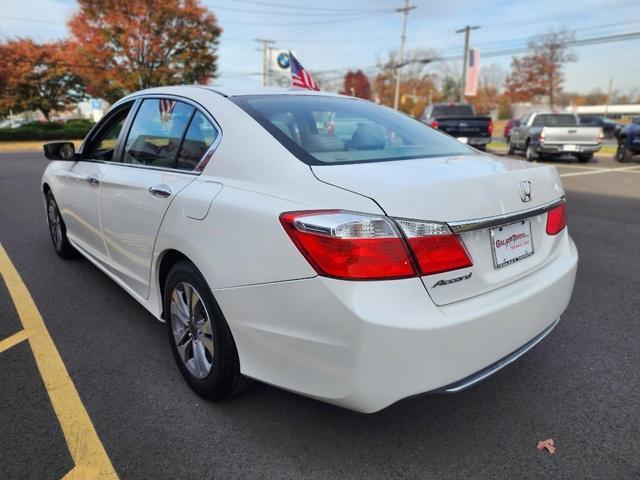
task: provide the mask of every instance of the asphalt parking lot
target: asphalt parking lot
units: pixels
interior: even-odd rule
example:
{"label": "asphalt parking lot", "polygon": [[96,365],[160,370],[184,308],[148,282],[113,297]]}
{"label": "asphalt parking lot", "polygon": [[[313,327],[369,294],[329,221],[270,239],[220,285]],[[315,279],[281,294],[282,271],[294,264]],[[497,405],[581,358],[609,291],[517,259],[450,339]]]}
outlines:
{"label": "asphalt parking lot", "polygon": [[[183,381],[171,355],[164,328],[109,278],[83,259],[64,261],[55,256],[45,223],[39,184],[46,161],[37,153],[0,154],[0,245],[0,274],[0,348],[0,477],[10,479],[92,478],[96,462],[122,479],[228,478],[418,478],[441,479],[502,478],[640,479],[640,232],[640,157],[633,164],[618,164],[604,155],[585,165],[568,159],[556,162],[567,190],[569,227],[581,255],[573,301],[555,331],[522,359],[479,385],[453,396],[430,395],[407,399],[373,415],[358,414],[260,384],[227,403],[213,404],[200,400]],[[553,455],[536,449],[537,441],[553,437],[558,451]],[[52,378],[48,367],[59,373],[61,363],[69,377]],[[73,408],[71,418],[64,417],[64,408]],[[24,330],[30,339],[13,336]]]}

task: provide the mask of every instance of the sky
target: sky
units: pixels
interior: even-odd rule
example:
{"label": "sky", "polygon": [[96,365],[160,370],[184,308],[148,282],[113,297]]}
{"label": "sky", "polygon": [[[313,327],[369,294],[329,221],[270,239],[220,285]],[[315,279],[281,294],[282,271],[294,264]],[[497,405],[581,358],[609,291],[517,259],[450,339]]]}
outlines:
{"label": "sky", "polygon": [[[260,82],[261,55],[256,38],[274,39],[277,49],[291,49],[307,69],[341,77],[347,69],[370,68],[387,56],[389,51],[399,49],[402,17],[395,9],[402,6],[402,0],[327,0],[320,2],[301,0],[199,0],[214,12],[223,31],[219,47],[219,77],[213,83],[226,86],[259,86]],[[410,4],[416,7],[408,16],[406,49],[429,49],[439,56],[461,55],[463,50],[463,35],[454,32],[466,25],[477,25],[481,28],[472,32],[470,46],[479,48],[481,69],[495,63],[507,74],[513,54],[487,57],[482,55],[525,45],[530,37],[554,29],[572,29],[578,40],[620,34],[640,32],[640,0],[589,0],[573,1],[545,0],[525,1],[491,0],[411,0]],[[640,38],[613,43],[574,47],[577,61],[566,66],[565,91],[585,93],[598,88],[606,92],[610,78],[614,89],[627,90],[640,87]],[[0,38],[29,37],[41,42],[64,38],[67,34],[66,22],[77,8],[75,0],[0,0]],[[444,68],[460,72],[461,60],[452,58],[446,68],[441,61],[426,67],[436,72]]]}

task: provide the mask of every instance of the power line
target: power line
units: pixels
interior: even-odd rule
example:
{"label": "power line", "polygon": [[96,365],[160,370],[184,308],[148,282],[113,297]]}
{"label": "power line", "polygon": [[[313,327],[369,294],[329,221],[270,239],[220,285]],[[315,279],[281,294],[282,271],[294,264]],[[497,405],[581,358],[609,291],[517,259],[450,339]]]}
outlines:
{"label": "power line", "polygon": [[[235,3],[241,3],[265,6],[273,7],[283,9],[299,10],[303,10],[309,12],[314,12],[325,11],[335,13],[342,13],[353,12],[362,13],[362,9],[346,9],[326,7],[307,6],[283,4],[279,3],[271,2],[267,2],[255,0],[235,0]],[[387,10],[392,11],[392,8]]]}
{"label": "power line", "polygon": [[[620,34],[592,37],[570,41],[566,44],[571,47],[577,47],[613,43],[637,39],[640,39],[640,31],[634,31]],[[514,55],[531,51],[528,45],[519,47],[489,51],[483,53],[483,57],[496,57]],[[404,63],[403,66],[413,63],[433,63],[445,61],[458,60],[464,57],[459,54],[457,55],[436,56],[432,58],[413,59]],[[347,71],[359,67],[344,67],[314,71],[312,73],[330,73]],[[380,65],[369,65],[365,67],[360,67],[361,70],[368,71],[378,69]]]}
{"label": "power line", "polygon": [[[233,21],[229,21],[219,22],[223,25],[227,24],[230,25],[248,25],[271,26],[294,26],[315,25],[319,24],[318,19],[314,21],[304,22],[255,22]],[[376,13],[337,19],[333,20],[322,20],[321,24],[324,25],[330,24],[345,23],[356,21],[365,20],[389,14],[390,12],[382,12]]]}
{"label": "power line", "polygon": [[[307,17],[312,16],[316,17],[320,16],[322,17],[333,16],[337,14],[359,16],[363,14],[363,10],[337,11],[328,11],[324,12],[320,11],[307,11],[281,12],[270,10],[259,10],[221,6],[216,6],[214,10],[222,10],[253,14],[267,15],[288,16],[303,16]],[[375,9],[367,11],[369,13],[390,12],[394,11],[391,9]]]}

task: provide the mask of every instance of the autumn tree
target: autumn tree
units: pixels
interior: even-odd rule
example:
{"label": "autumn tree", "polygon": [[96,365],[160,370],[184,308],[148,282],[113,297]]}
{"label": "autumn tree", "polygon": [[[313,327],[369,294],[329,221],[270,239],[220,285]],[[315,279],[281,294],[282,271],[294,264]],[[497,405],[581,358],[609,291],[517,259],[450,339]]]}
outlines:
{"label": "autumn tree", "polygon": [[197,0],[78,0],[80,9],[68,23],[75,45],[74,53],[78,63],[84,66],[78,70],[86,81],[87,91],[93,95],[113,100],[129,92],[154,86],[164,85],[205,83],[216,75],[217,47],[221,30],[214,15]]}
{"label": "autumn tree", "polygon": [[546,97],[549,106],[553,106],[562,90],[564,79],[563,67],[565,63],[577,60],[569,45],[575,38],[573,32],[561,31],[552,31],[552,32],[536,37],[529,42],[529,48],[532,52],[520,58],[513,57],[511,67],[511,72],[506,81],[506,86],[512,101],[529,101],[539,97]]}
{"label": "autumn tree", "polygon": [[64,110],[84,97],[83,85],[78,75],[73,73],[73,66],[69,62],[69,42],[59,42],[44,44],[38,44],[28,39],[11,40],[0,46],[0,65],[3,87],[0,91],[0,111],[6,114],[10,110],[17,112],[36,110],[41,111],[44,117],[48,120],[52,111]]}
{"label": "autumn tree", "polygon": [[344,78],[343,91],[344,94],[360,98],[367,99],[371,99],[371,86],[368,77],[360,70],[354,71],[348,71]]}
{"label": "autumn tree", "polygon": [[[436,57],[432,51],[423,49],[416,49],[408,52],[405,56],[405,64],[402,68],[399,109],[403,112],[417,117],[422,114],[430,96],[437,93],[435,78],[430,74],[426,73],[426,65],[425,60]],[[394,101],[395,85],[395,68],[397,55],[395,51],[391,51],[385,62],[379,62],[380,72],[374,77],[373,84],[375,96],[383,105],[392,106]]]}
{"label": "autumn tree", "polygon": [[481,68],[480,72],[477,93],[475,97],[466,97],[474,107],[477,113],[483,115],[487,115],[499,106],[501,98],[500,92],[504,79],[504,74],[502,69],[496,64],[492,64],[486,67]]}

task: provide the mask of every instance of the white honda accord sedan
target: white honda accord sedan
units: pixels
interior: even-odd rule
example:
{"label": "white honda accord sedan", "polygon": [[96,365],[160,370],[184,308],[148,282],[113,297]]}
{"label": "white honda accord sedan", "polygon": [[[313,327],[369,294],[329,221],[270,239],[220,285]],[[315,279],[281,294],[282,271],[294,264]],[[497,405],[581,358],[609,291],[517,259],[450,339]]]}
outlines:
{"label": "white honda accord sedan", "polygon": [[566,228],[564,190],[555,167],[497,158],[477,151],[409,117],[367,101],[317,92],[270,90],[234,92],[195,86],[143,90],[118,101],[75,151],[72,143],[47,143],[44,153],[51,160],[41,180],[49,227],[56,252],[65,259],[79,251],[166,325],[171,348],[183,377],[198,394],[215,401],[239,392],[250,378],[362,412],[374,412],[408,396],[426,392],[457,392],[483,379],[524,354],[552,330],[570,301],[579,257]]}

